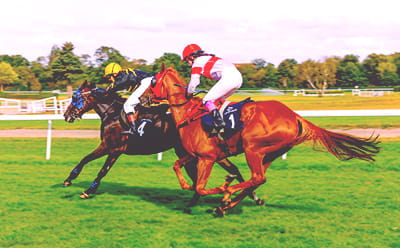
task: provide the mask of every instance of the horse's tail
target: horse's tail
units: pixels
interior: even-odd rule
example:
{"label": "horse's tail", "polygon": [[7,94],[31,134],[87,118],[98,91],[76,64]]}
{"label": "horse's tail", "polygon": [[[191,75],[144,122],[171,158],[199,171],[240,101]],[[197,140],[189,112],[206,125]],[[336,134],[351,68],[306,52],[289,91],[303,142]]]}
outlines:
{"label": "horse's tail", "polygon": [[374,133],[368,138],[363,138],[341,133],[333,132],[319,127],[299,116],[298,115],[299,131],[299,143],[308,140],[314,141],[314,148],[321,147],[325,148],[325,150],[331,153],[340,160],[347,160],[355,158],[371,162],[375,161],[374,157],[380,150],[378,138],[379,134],[374,137]]}

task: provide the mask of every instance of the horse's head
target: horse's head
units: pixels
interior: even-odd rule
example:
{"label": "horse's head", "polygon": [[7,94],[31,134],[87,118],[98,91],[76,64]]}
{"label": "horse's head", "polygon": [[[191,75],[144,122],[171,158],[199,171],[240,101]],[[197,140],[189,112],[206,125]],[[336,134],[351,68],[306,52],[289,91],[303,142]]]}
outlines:
{"label": "horse's head", "polygon": [[179,98],[186,98],[187,84],[179,74],[176,70],[171,67],[166,69],[164,63],[160,72],[156,74],[155,79],[152,83],[152,87],[151,88],[153,93],[153,97],[159,99],[168,99],[172,96],[178,97],[178,94],[182,96]]}
{"label": "horse's head", "polygon": [[92,95],[92,89],[96,88],[95,84],[89,83],[86,80],[74,93],[72,97],[72,100],[70,104],[64,114],[65,121],[69,122],[73,122],[76,119],[80,119],[84,113],[85,113],[91,110],[96,102],[96,100]]}

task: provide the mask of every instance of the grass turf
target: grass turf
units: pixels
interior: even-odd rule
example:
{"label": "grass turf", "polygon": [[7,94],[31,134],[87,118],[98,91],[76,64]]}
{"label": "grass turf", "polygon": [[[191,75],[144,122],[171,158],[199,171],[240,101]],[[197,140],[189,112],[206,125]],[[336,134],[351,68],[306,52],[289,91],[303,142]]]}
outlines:
{"label": "grass turf", "polygon": [[[268,182],[257,189],[257,194],[267,201],[265,206],[256,206],[250,199],[246,199],[223,218],[214,218],[209,210],[218,205],[221,196],[206,196],[190,211],[185,211],[185,205],[193,193],[180,189],[171,167],[176,157],[171,151],[164,153],[162,161],[157,161],[156,156],[122,156],[104,179],[95,197],[88,200],[79,200],[78,193],[87,189],[99,170],[104,159],[91,162],[69,188],[62,188],[61,184],[75,164],[98,144],[98,139],[76,139],[54,138],[53,143],[53,152],[51,161],[44,160],[45,139],[37,138],[24,139],[2,138],[0,142],[0,192],[4,199],[0,203],[0,216],[1,220],[0,247],[394,247],[399,247],[400,192],[400,168],[397,160],[400,142],[385,141],[376,163],[372,164],[356,160],[341,162],[329,154],[315,151],[304,145],[299,146],[290,151],[286,160],[279,159],[273,163],[267,173]],[[222,183],[225,172],[215,165],[208,187]],[[243,155],[232,158],[247,178],[249,174]]]}

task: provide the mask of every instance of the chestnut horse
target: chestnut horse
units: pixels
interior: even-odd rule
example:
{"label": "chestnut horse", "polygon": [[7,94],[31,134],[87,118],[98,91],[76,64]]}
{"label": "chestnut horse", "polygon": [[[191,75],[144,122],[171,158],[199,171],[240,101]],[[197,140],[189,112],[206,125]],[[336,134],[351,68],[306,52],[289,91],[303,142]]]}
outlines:
{"label": "chestnut horse", "polygon": [[[80,119],[83,114],[93,109],[101,117],[101,143],[95,150],[83,158],[74,168],[68,177],[64,182],[63,186],[70,186],[73,179],[77,178],[84,166],[86,164],[105,155],[109,155],[98,175],[89,188],[80,194],[81,199],[88,198],[97,191],[101,180],[108,172],[121,154],[134,155],[147,155],[154,154],[174,148],[176,155],[180,158],[174,167],[184,167],[194,183],[196,179],[196,159],[188,155],[182,146],[176,129],[170,114],[166,112],[168,106],[164,104],[160,106],[148,108],[142,107],[139,111],[139,118],[148,119],[152,120],[153,124],[146,129],[143,136],[130,136],[122,135],[121,132],[125,130],[124,122],[121,118],[121,112],[125,99],[116,94],[106,94],[103,92],[100,96],[96,97],[96,88],[95,84],[84,82],[78,90],[73,95],[71,104],[68,107],[64,115],[65,121],[72,122],[76,119]],[[236,166],[226,159],[223,159],[217,162],[231,175],[227,176],[227,182],[234,180],[245,181]],[[190,207],[197,202],[199,196],[196,192],[189,204]],[[255,194],[251,196],[259,205],[262,200],[258,199]],[[147,97],[142,97],[141,101],[148,105]]]}
{"label": "chestnut horse", "polygon": [[[274,160],[295,146],[306,141],[313,141],[314,145],[318,145],[342,161],[355,158],[368,161],[374,161],[373,156],[379,152],[377,137],[362,138],[330,131],[319,127],[304,119],[282,103],[277,101],[259,101],[246,103],[241,110],[240,119],[243,123],[242,130],[224,141],[230,152],[228,153],[220,147],[221,142],[218,137],[212,137],[203,130],[201,120],[188,120],[188,125],[183,125],[178,130],[183,145],[188,153],[198,158],[197,168],[198,172],[197,181],[195,186],[196,192],[202,195],[217,194],[223,193],[222,204],[214,210],[219,217],[225,215],[225,211],[237,205],[244,197],[262,184],[266,182],[266,170]],[[187,117],[187,111],[202,105],[202,100],[198,97],[187,97],[187,84],[173,68],[163,69],[157,75],[157,81],[153,86],[153,97],[168,99],[171,113],[176,123],[182,123]],[[221,186],[208,189],[205,188],[215,161],[225,158],[231,154],[244,153],[251,173],[251,179],[234,185],[225,184]],[[180,171],[176,171],[179,179],[184,181]],[[231,199],[233,193],[238,193],[236,197]],[[181,181],[181,185],[187,183]]]}

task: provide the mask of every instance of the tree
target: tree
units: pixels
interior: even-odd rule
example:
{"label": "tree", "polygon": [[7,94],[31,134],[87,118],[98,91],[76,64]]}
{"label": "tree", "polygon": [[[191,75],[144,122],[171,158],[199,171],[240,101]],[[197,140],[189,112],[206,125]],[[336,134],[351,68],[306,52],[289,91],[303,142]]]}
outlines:
{"label": "tree", "polygon": [[32,64],[31,69],[35,76],[38,80],[41,86],[40,88],[43,89],[52,89],[54,84],[54,79],[53,81],[52,73],[49,68],[43,61],[46,61],[45,57],[41,57],[36,60],[38,61],[33,61]]}
{"label": "tree", "polygon": [[78,80],[82,78],[83,68],[82,70],[82,65],[78,57],[74,55],[73,51],[74,47],[72,43],[66,42],[63,46],[59,56],[54,61],[50,66],[54,79],[61,85],[66,84],[67,92],[72,96],[72,84],[77,82]]}
{"label": "tree", "polygon": [[289,86],[293,86],[295,82],[296,73],[296,69],[297,61],[293,59],[285,59],[285,60],[281,62],[278,66],[277,73],[279,82],[284,88],[288,88]]}
{"label": "tree", "polygon": [[337,67],[336,78],[336,85],[339,87],[348,87],[361,86],[365,86],[369,83],[362,68],[361,64],[360,64],[357,56],[353,55],[346,55],[343,59],[339,61],[339,63]]}
{"label": "tree", "polygon": [[307,82],[310,87],[314,89],[318,90],[319,96],[323,96],[325,91],[329,85],[334,85],[336,81],[336,63],[337,63],[335,58],[328,58],[323,62],[316,62],[312,60],[308,60],[298,65],[297,66],[297,75],[296,79],[299,83],[303,82]]}
{"label": "tree", "polygon": [[393,86],[398,85],[399,81],[399,76],[397,73],[397,68],[395,64],[390,62],[383,62],[385,63],[380,63],[378,67],[376,68],[378,72],[377,74],[378,78],[379,85],[386,86]]}
{"label": "tree", "polygon": [[[164,53],[161,57],[155,60],[153,65],[152,68],[152,72],[155,73],[159,72],[163,63],[164,63],[166,67],[168,67],[173,66],[181,75],[185,80],[189,81],[191,73],[191,68],[187,63],[182,61],[180,55],[173,53]],[[201,81],[202,82],[201,86],[204,86],[204,83],[208,85],[209,81],[202,78]]]}
{"label": "tree", "polygon": [[41,89],[41,85],[38,79],[34,73],[32,71],[30,67],[26,66],[17,66],[19,67],[15,67],[14,69],[19,76],[19,78],[17,81],[19,84],[19,88],[23,89],[32,90],[39,90]]}
{"label": "tree", "polygon": [[6,55],[0,55],[0,61],[6,62],[10,64],[12,67],[25,66],[29,66],[30,64],[28,60],[20,55],[10,55],[12,56]]}
{"label": "tree", "polygon": [[384,63],[388,62],[388,58],[385,55],[372,53],[374,54],[367,55],[369,56],[364,60],[363,65],[366,71],[366,75],[368,79],[370,85],[381,85],[379,74],[380,73],[378,69],[380,63]]}
{"label": "tree", "polygon": [[105,67],[108,64],[112,62],[120,64],[123,67],[127,65],[124,65],[128,62],[128,58],[124,56],[116,49],[112,47],[104,46],[102,46],[96,50],[94,56],[96,58],[96,62],[97,66],[101,66]]}
{"label": "tree", "polygon": [[15,72],[10,64],[6,62],[0,62],[0,92],[3,92],[4,90],[4,86],[10,85],[15,83],[18,79],[18,74]]}
{"label": "tree", "polygon": [[243,82],[242,87],[245,88],[252,88],[256,87],[257,81],[261,79],[259,78],[265,74],[265,72],[258,75],[256,75],[257,73],[256,67],[254,64],[250,63],[246,63],[244,64],[239,64],[237,67],[240,72],[241,73],[243,78]]}
{"label": "tree", "polygon": [[3,61],[8,63],[12,66],[14,71],[18,74],[18,78],[15,82],[15,83],[19,89],[36,90],[42,89],[41,88],[41,86],[35,74],[32,72],[31,67],[31,63],[25,58],[20,55],[11,55],[13,56],[5,55],[1,55],[0,57],[0,61]]}
{"label": "tree", "polygon": [[261,87],[279,87],[278,72],[277,68],[271,63],[268,63],[264,68],[265,72],[265,76],[263,79],[263,86]]}
{"label": "tree", "polygon": [[395,53],[390,56],[392,62],[396,65],[397,69],[397,72],[400,78],[400,53]]}
{"label": "tree", "polygon": [[256,69],[258,70],[262,68],[264,68],[267,63],[264,59],[258,58],[251,61],[251,63],[255,65]]}

